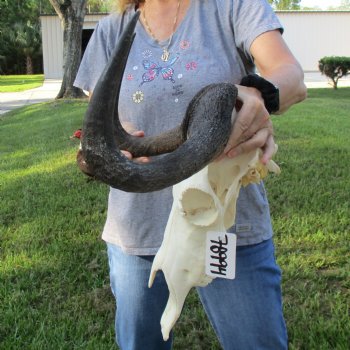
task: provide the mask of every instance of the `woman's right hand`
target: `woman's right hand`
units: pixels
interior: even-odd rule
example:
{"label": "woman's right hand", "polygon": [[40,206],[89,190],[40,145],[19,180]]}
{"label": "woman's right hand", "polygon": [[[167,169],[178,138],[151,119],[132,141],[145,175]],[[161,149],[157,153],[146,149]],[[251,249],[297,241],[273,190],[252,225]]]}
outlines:
{"label": "woman's right hand", "polygon": [[265,165],[271,158],[275,151],[275,146],[273,136],[273,126],[268,112],[265,107],[264,101],[259,91],[254,88],[237,85],[238,90],[238,94],[236,106],[233,112],[236,116],[236,122],[223,153],[217,160],[227,157],[232,158],[260,147],[263,151],[262,161]]}

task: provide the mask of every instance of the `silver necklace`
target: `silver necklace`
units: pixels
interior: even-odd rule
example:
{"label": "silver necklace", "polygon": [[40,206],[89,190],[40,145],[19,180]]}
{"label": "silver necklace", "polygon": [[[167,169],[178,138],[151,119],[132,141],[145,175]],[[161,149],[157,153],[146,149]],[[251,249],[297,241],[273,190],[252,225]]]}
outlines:
{"label": "silver necklace", "polygon": [[146,6],[146,2],[145,1],[145,6],[143,7],[142,14],[143,21],[146,28],[149,33],[153,39],[154,40],[162,47],[163,51],[161,58],[164,62],[168,61],[170,55],[169,48],[172,41],[173,36],[175,32],[177,23],[180,6],[181,0],[178,0],[177,5],[176,14],[173,23],[173,27],[172,32],[168,40],[167,44],[163,46],[161,45],[159,40],[156,38],[149,25],[146,18],[146,14],[145,10]]}

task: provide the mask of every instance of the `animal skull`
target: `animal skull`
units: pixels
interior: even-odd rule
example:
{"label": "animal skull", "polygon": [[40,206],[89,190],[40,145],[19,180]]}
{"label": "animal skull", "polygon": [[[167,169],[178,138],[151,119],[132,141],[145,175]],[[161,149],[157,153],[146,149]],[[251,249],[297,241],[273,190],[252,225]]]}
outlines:
{"label": "animal skull", "polygon": [[160,323],[164,341],[168,339],[170,332],[180,315],[186,297],[192,287],[197,286],[207,286],[213,279],[205,274],[205,257],[206,231],[217,231],[224,232],[235,223],[236,204],[241,186],[251,183],[257,183],[270,171],[279,173],[279,167],[271,160],[265,167],[259,160],[262,151],[258,149],[231,159],[225,158],[219,162],[211,163],[203,169],[189,178],[173,186],[173,204],[166,228],[163,242],[153,262],[148,286],[151,287],[157,271],[161,269],[165,276],[170,295]]}

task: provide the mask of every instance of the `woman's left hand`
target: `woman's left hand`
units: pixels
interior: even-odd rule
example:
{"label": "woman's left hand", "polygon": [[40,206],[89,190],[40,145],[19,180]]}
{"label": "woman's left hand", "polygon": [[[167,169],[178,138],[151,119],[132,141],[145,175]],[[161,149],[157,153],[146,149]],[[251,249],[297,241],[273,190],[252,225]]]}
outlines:
{"label": "woman's left hand", "polygon": [[238,93],[236,109],[232,112],[237,114],[233,129],[223,153],[219,158],[220,159],[226,156],[230,158],[236,157],[240,154],[259,148],[263,149],[263,155],[261,160],[265,165],[271,158],[275,151],[275,145],[273,137],[273,126],[268,112],[265,107],[264,102],[258,89],[237,85]]}

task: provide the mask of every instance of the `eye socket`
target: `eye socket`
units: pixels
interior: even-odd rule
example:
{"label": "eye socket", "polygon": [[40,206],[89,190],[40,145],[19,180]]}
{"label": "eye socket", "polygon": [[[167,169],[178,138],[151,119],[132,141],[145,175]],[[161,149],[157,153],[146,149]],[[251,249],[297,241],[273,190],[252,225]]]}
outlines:
{"label": "eye socket", "polygon": [[199,226],[208,226],[214,223],[218,217],[218,212],[213,199],[209,194],[199,189],[190,188],[185,191],[182,195],[180,202],[182,209],[187,220],[194,225]]}
{"label": "eye socket", "polygon": [[223,196],[224,192],[231,186],[233,179],[237,177],[241,173],[241,168],[239,164],[232,164],[234,160],[232,160],[221,164],[220,171],[218,171],[218,167],[213,167],[209,166],[208,171],[208,176],[209,182],[213,190],[220,199]]}

